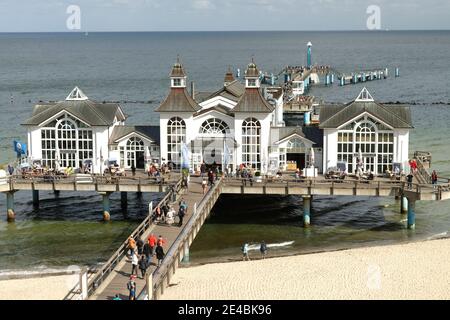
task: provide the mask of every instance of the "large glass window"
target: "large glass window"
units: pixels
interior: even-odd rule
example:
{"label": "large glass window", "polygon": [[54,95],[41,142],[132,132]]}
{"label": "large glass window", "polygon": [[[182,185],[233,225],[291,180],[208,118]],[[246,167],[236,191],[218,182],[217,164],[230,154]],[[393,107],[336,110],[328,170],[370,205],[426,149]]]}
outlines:
{"label": "large glass window", "polygon": [[370,118],[366,118],[359,122],[356,122],[342,130],[338,132],[337,161],[344,161],[348,163],[348,170],[351,174],[356,168],[356,161],[360,154],[362,155],[362,161],[364,166],[364,170],[369,170],[378,174],[382,174],[388,170],[392,170],[392,166],[394,150],[394,136],[392,130]]}
{"label": "large glass window", "polygon": [[181,163],[181,152],[182,144],[186,142],[186,126],[185,121],[178,117],[174,117],[169,120],[167,128],[168,154],[168,162],[172,162],[178,169]]}
{"label": "large glass window", "polygon": [[55,161],[58,161],[60,167],[65,168],[69,167],[76,168],[82,166],[84,160],[93,159],[93,134],[91,129],[79,121],[66,114],[60,121],[54,121],[46,125],[41,131],[42,157],[42,162],[45,167],[52,168],[56,168]]}
{"label": "large glass window", "polygon": [[259,121],[253,118],[249,118],[243,121],[242,128],[242,159],[244,164],[248,167],[256,169],[260,169],[261,165],[260,153],[261,149],[260,145],[261,143],[261,126]]}
{"label": "large glass window", "polygon": [[204,134],[215,135],[220,135],[229,133],[230,129],[226,122],[216,118],[213,118],[206,120],[202,125],[200,129],[200,133]]}

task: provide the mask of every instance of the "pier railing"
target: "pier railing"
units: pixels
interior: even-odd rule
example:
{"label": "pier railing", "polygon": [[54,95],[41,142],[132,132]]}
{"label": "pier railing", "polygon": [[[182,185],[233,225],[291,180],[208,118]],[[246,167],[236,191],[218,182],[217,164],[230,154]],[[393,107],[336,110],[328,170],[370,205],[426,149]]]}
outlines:
{"label": "pier railing", "polygon": [[[135,239],[141,237],[153,224],[157,207],[161,207],[172,202],[174,194],[178,194],[182,187],[182,182],[180,179],[178,182],[170,187],[162,200],[155,206],[154,206],[152,211],[121,245],[112,255],[107,262],[103,264],[103,266],[90,277],[88,282],[87,291],[88,297],[93,295],[97,289],[106,279],[120,262],[126,256],[128,249],[128,240],[130,237]],[[80,292],[73,293],[73,291],[79,291],[78,284],[66,298],[69,299],[74,299]]]}
{"label": "pier railing", "polygon": [[[195,206],[193,214],[184,227],[169,249],[165,257],[161,266],[159,266],[151,276],[152,280],[152,292],[150,293],[149,299],[158,299],[164,293],[164,289],[169,286],[171,277],[172,277],[185,253],[185,246],[190,246],[194,240],[217,200],[220,197],[222,180],[216,182],[215,186],[210,189],[198,206]],[[149,294],[144,288],[139,296],[141,300],[144,296]]]}

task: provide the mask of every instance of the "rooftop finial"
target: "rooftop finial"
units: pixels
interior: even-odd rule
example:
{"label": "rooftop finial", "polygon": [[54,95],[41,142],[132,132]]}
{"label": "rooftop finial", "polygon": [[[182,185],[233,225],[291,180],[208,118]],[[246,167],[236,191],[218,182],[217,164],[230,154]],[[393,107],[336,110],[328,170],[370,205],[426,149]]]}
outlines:
{"label": "rooftop finial", "polygon": [[75,87],[68,96],[67,95],[66,101],[79,101],[88,100],[88,97],[77,87]]}

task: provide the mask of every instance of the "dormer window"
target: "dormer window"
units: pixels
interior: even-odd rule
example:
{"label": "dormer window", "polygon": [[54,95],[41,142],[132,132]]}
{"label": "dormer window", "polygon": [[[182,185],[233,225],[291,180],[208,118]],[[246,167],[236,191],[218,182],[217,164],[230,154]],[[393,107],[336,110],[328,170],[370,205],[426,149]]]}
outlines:
{"label": "dormer window", "polygon": [[182,79],[180,78],[177,78],[173,79],[173,87],[182,87]]}
{"label": "dormer window", "polygon": [[247,87],[252,88],[257,88],[257,80],[255,79],[247,79]]}

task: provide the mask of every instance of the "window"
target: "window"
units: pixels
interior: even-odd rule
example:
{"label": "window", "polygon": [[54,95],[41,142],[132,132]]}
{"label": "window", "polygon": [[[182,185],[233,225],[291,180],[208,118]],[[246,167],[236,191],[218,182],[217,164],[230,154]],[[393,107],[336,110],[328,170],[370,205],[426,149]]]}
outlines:
{"label": "window", "polygon": [[62,119],[53,121],[41,129],[42,163],[44,167],[55,168],[56,166],[55,162],[58,161],[58,165],[62,168],[72,167],[75,168],[83,165],[84,160],[93,159],[93,131],[83,123],[66,114]]}
{"label": "window", "polygon": [[247,82],[247,86],[250,87],[257,87],[257,84],[256,79],[248,79]]}
{"label": "window", "polygon": [[243,121],[242,128],[242,160],[245,165],[252,168],[256,169],[260,169],[261,163],[260,154],[261,132],[261,126],[259,121],[253,118],[249,118]]}
{"label": "window", "polygon": [[205,121],[202,125],[200,129],[200,133],[205,134],[215,135],[219,135],[226,134],[230,132],[230,128],[229,127],[225,122],[221,120],[216,118],[212,118]]}
{"label": "window", "polygon": [[130,169],[133,165],[136,169],[137,168],[139,167],[138,162],[139,158],[143,156],[144,150],[144,143],[141,139],[136,137],[132,137],[127,141],[126,150],[127,157],[126,158],[126,166]]}
{"label": "window", "polygon": [[174,79],[173,80],[173,86],[176,87],[181,87],[182,85],[182,80],[178,78]]}
{"label": "window", "polygon": [[181,163],[181,150],[182,144],[186,142],[186,126],[185,121],[178,117],[174,117],[169,120],[167,128],[168,154],[168,162],[171,162],[178,168]]}
{"label": "window", "polygon": [[[387,170],[392,170],[392,166],[394,150],[394,135],[392,131],[384,125],[369,117],[365,117],[364,119],[349,126],[338,132],[337,159],[338,162],[344,161],[348,163],[348,170],[350,173],[356,171],[356,162],[360,153],[363,157],[362,161],[364,166],[364,170],[370,170],[378,174],[382,174]],[[350,128],[356,128],[353,130]]]}

